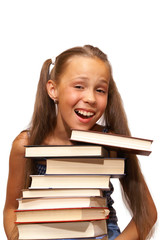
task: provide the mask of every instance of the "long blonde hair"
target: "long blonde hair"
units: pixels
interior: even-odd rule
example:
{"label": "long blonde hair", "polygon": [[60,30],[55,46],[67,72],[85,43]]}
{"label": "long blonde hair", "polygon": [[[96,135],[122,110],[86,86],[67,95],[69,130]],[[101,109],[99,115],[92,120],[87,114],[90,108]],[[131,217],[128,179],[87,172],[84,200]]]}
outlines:
{"label": "long blonde hair", "polygon": [[[60,54],[55,60],[55,63],[53,68],[50,73],[50,67],[52,62],[51,59],[46,60],[43,65],[40,76],[37,92],[34,110],[30,128],[30,144],[41,144],[47,135],[54,129],[56,121],[56,108],[54,102],[50,98],[46,90],[46,84],[49,79],[56,79],[58,82],[61,75],[65,69],[68,64],[69,59],[74,56],[83,56],[93,58],[97,57],[107,64],[109,68],[111,73],[111,77],[109,85],[108,99],[108,103],[105,112],[105,119],[106,125],[109,129],[115,133],[120,134],[127,135],[131,135],[128,125],[127,119],[121,98],[115,83],[112,76],[112,71],[111,66],[108,60],[106,55],[98,48],[94,47],[90,45],[86,45],[83,47],[77,47],[69,49]],[[126,157],[126,176],[120,180],[124,195],[128,204],[129,208],[131,209],[132,215],[139,233],[140,240],[144,240],[151,228],[151,223],[150,212],[148,202],[146,195],[146,185],[136,155],[129,154],[119,153],[119,156]]]}

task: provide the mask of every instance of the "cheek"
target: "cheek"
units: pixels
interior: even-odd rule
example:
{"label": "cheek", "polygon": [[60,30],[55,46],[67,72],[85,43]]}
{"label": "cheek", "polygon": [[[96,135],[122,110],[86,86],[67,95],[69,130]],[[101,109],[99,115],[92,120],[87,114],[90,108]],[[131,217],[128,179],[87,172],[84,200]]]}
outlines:
{"label": "cheek", "polygon": [[67,108],[68,106],[71,107],[75,105],[79,100],[81,98],[80,94],[76,93],[73,91],[67,90],[65,93],[64,91],[62,95],[61,93],[61,98],[63,101],[63,105],[64,103]]}
{"label": "cheek", "polygon": [[99,103],[98,101],[99,107],[99,109],[103,114],[105,110],[107,105],[107,96],[106,98],[100,99]]}

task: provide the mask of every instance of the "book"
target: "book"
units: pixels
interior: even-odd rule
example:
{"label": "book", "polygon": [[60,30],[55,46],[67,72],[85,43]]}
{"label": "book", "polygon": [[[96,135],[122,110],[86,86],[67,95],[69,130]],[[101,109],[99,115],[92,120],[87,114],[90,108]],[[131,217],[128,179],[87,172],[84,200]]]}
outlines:
{"label": "book", "polygon": [[38,189],[23,189],[22,192],[22,198],[34,198],[51,197],[95,197],[93,196],[103,197],[103,193],[101,189],[45,189],[42,188]]}
{"label": "book", "polygon": [[61,222],[80,221],[90,221],[108,219],[109,215],[109,211],[107,207],[106,208],[100,207],[89,207],[85,208],[69,208],[43,209],[15,210],[16,216],[16,223],[34,223]]}
{"label": "book", "polygon": [[102,221],[97,220],[99,221],[94,221],[74,222],[54,223],[45,223],[37,224],[39,223],[31,224],[19,224],[17,225],[19,233],[19,240],[36,239],[48,239],[73,238],[87,238],[100,236],[108,233],[107,232],[106,220],[100,220]]}
{"label": "book", "polygon": [[54,189],[61,188],[65,189],[66,188],[78,188],[76,189],[83,188],[88,188],[105,189],[109,189],[109,184],[110,176],[106,175],[31,175],[32,180],[31,183],[30,189],[37,188],[45,188],[50,189],[48,188]]}
{"label": "book", "polygon": [[[107,234],[105,235],[103,235],[95,237],[81,238],[61,238],[61,240],[108,240],[108,238]],[[43,238],[39,239],[35,239],[31,238],[33,239],[26,239],[29,240],[40,240]],[[46,240],[56,240],[59,238],[56,239],[52,239],[54,238],[50,239],[52,238],[48,239],[44,238]]]}
{"label": "book", "polygon": [[30,158],[38,158],[61,157],[85,157],[89,156],[98,157],[108,156],[108,151],[103,148],[102,146],[90,145],[58,145],[60,146],[54,145],[27,145],[25,151],[25,157]]}
{"label": "book", "polygon": [[[61,238],[61,240],[98,240],[96,239],[101,240],[108,240],[108,238],[107,234],[105,235],[103,235],[95,237],[81,238]],[[45,237],[45,240],[58,240],[56,239],[52,239],[54,238],[50,239],[46,239]],[[34,240],[32,239],[26,239],[29,240]],[[39,240],[41,239],[37,239],[35,240]]]}
{"label": "book", "polygon": [[99,132],[95,131],[91,131],[77,130],[73,129],[71,135],[70,140],[75,141],[82,142],[86,143],[97,144],[101,145],[105,147],[105,145],[108,149],[117,150],[128,151],[131,153],[143,155],[147,155],[148,156],[151,152],[151,147],[153,140],[139,138],[128,136],[116,134]]}
{"label": "book", "polygon": [[124,158],[74,158],[69,158],[71,159],[65,158],[61,159],[55,158],[53,159],[47,159],[46,162],[46,174],[124,174],[124,170],[125,160]]}
{"label": "book", "polygon": [[47,209],[58,208],[76,208],[81,207],[79,208],[88,207],[106,207],[107,205],[107,199],[102,197],[61,197],[63,198],[57,197],[46,197],[42,198],[34,198],[22,199],[24,198],[18,199],[18,210],[37,209],[42,209],[49,208]]}

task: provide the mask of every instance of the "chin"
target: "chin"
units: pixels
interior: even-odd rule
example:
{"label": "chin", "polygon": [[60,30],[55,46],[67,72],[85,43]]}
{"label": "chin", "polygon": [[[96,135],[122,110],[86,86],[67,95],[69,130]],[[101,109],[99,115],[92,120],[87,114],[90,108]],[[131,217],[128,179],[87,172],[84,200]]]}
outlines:
{"label": "chin", "polygon": [[91,126],[83,125],[85,126],[79,126],[81,125],[77,126],[79,125],[75,126],[72,126],[71,129],[82,130],[86,131],[92,129],[93,128],[95,124]]}

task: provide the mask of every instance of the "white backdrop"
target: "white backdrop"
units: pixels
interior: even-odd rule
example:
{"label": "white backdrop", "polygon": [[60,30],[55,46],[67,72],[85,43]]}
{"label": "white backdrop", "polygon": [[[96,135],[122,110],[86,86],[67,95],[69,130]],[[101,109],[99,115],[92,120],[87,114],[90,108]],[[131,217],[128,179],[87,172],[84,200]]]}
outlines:
{"label": "white backdrop", "polygon": [[[1,115],[0,120],[1,136],[0,140],[1,156],[0,189],[0,239],[6,239],[3,228],[3,211],[8,171],[8,159],[12,141],[18,133],[28,125],[32,114],[37,84],[39,77],[41,66],[46,59],[57,55],[62,51],[70,47],[87,44],[91,44],[100,48],[107,53],[113,68],[113,75],[123,99],[131,130],[133,136],[154,139],[152,154],[148,157],[139,157],[141,165],[147,182],[159,212],[161,211],[160,206],[160,165],[161,129],[160,125],[161,119],[160,107],[161,101],[160,87],[161,73],[160,69],[161,43],[160,29],[161,17],[160,1],[152,0],[137,0],[133,1],[125,0],[117,0],[113,1],[103,0],[61,0],[57,1],[51,0],[30,0],[26,1],[16,0],[5,0],[0,3],[0,72],[1,80],[0,93]],[[113,195],[121,229],[125,227],[130,218],[128,213],[123,204],[121,199],[118,180],[114,180],[115,192]],[[161,232],[158,221],[157,229],[153,239],[157,240],[161,238]]]}

